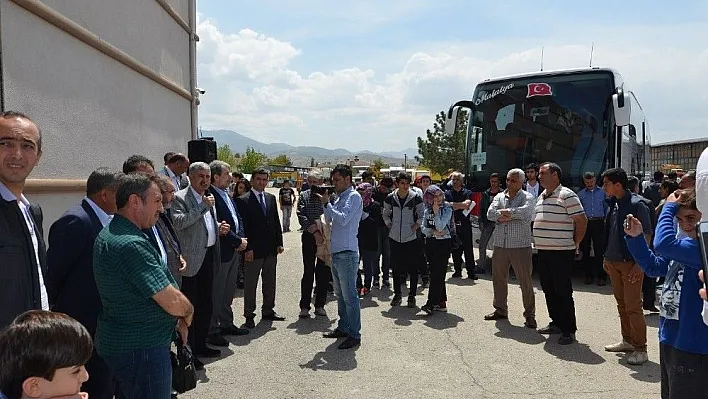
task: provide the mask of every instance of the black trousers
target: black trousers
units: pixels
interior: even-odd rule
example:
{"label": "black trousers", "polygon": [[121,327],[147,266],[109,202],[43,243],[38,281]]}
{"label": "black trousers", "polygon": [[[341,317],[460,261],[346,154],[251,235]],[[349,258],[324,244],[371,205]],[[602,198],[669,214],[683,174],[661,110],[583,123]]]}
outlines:
{"label": "black trousers", "polygon": [[393,268],[394,290],[394,294],[401,295],[401,285],[405,284],[407,278],[409,275],[410,283],[409,296],[415,296],[417,292],[418,274],[421,267],[420,263],[424,262],[422,246],[417,238],[409,242],[401,243],[390,239],[391,261]]}
{"label": "black trousers", "polygon": [[545,297],[551,323],[559,328],[564,333],[574,333],[577,329],[573,296],[573,291],[571,277],[571,270],[575,255],[575,250],[562,250],[558,251],[548,250],[538,250],[538,266],[541,286]]}
{"label": "black trousers", "polygon": [[705,378],[708,374],[708,355],[685,352],[669,345],[660,342],[661,397],[663,399],[706,398],[708,398],[708,379]]}
{"label": "black trousers", "polygon": [[445,282],[448,261],[451,249],[451,239],[443,239],[427,238],[425,243],[426,255],[430,263],[430,285],[428,293],[428,298],[427,305],[432,306],[437,305],[442,301],[447,301]]}
{"label": "black trousers", "polygon": [[654,306],[656,299],[656,278],[648,276],[645,273],[642,284],[643,307]]}
{"label": "black trousers", "polygon": [[[431,265],[432,260],[427,257],[427,251],[424,250],[423,253],[424,258],[422,263],[421,261],[420,266],[419,274],[423,281],[430,281]],[[419,234],[418,239],[419,245],[425,248],[426,243],[425,238],[422,234]]]}
{"label": "black trousers", "polygon": [[317,248],[314,236],[310,232],[304,231],[301,238],[302,246],[302,253],[304,269],[301,281],[301,292],[300,309],[310,309],[312,300],[313,284],[316,280],[315,301],[315,308],[325,306],[327,295],[327,289],[330,279],[331,271],[322,260],[316,257],[316,250]]}
{"label": "black trousers", "polygon": [[213,261],[215,246],[208,248],[200,269],[198,273],[192,277],[183,277],[182,290],[184,294],[190,301],[194,307],[194,315],[192,324],[189,328],[189,342],[195,354],[206,349],[206,340],[209,330],[213,308],[212,299],[213,277]]}
{"label": "black trousers", "polygon": [[[606,278],[607,276],[603,268],[603,263],[606,238],[604,228],[604,220],[600,219],[588,220],[586,233],[581,243],[580,248],[582,252],[582,260],[586,276],[597,278]],[[594,257],[590,258],[591,241],[594,249]]]}
{"label": "black trousers", "polygon": [[466,223],[456,224],[456,233],[461,242],[460,246],[452,251],[452,255],[455,273],[461,273],[463,260],[462,259],[462,255],[464,252],[464,258],[465,268],[469,276],[474,275],[475,263],[472,240],[472,234],[471,225]]}

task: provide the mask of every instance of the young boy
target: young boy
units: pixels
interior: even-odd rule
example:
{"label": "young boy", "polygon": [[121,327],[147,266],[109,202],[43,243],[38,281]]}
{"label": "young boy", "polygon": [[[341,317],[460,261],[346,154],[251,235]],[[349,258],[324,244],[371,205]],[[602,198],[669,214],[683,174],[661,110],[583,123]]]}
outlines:
{"label": "young boy", "polygon": [[[625,227],[626,238],[630,252],[639,265],[650,277],[666,277],[661,297],[659,330],[662,398],[691,398],[704,397],[708,389],[708,381],[705,377],[708,372],[708,329],[701,316],[703,301],[696,293],[702,285],[697,272],[701,269],[702,265],[696,229],[696,223],[701,220],[701,213],[696,206],[696,193],[694,189],[688,189],[669,195],[659,217],[654,240],[654,249],[659,256],[655,255],[648,247],[642,235],[643,229],[640,222],[631,215],[627,216]],[[674,221],[675,216],[678,220],[680,229],[686,234],[686,238],[677,239]]]}
{"label": "young boy", "polygon": [[92,354],[93,344],[89,333],[80,323],[64,314],[40,310],[33,310],[21,314],[0,335],[0,391],[9,399],[62,399],[87,398],[86,394],[79,392],[82,384],[88,380],[88,374],[84,366]]}

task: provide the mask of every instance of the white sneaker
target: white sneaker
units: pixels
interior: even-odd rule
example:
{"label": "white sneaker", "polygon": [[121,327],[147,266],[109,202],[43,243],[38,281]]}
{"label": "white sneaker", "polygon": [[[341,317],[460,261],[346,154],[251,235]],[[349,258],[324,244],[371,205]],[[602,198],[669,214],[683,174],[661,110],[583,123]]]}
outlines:
{"label": "white sneaker", "polygon": [[635,351],[635,347],[623,340],[621,342],[605,346],[605,351],[612,352],[628,352]]}
{"label": "white sneaker", "polygon": [[631,365],[640,365],[648,361],[648,355],[646,351],[633,351],[627,358],[627,363]]}
{"label": "white sneaker", "polygon": [[317,316],[327,316],[327,313],[324,307],[318,307],[316,308],[315,309],[314,314]]}
{"label": "white sneaker", "polygon": [[301,318],[309,318],[310,316],[309,311],[310,310],[302,308],[299,314],[300,319]]}

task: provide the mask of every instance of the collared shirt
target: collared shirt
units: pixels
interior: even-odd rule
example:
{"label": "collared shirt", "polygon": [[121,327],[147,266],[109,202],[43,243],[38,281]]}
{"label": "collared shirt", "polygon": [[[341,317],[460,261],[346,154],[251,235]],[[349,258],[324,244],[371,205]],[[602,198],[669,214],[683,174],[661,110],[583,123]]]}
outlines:
{"label": "collared shirt", "polygon": [[[519,190],[513,198],[509,197],[508,190],[497,194],[492,201],[487,213],[487,217],[490,221],[497,222],[493,232],[493,247],[510,248],[530,248],[532,241],[531,221],[534,213],[534,199],[531,194],[523,190]],[[500,223],[496,221],[501,217],[500,209],[510,209],[512,220]]]}
{"label": "collared shirt", "polygon": [[87,197],[85,199],[95,213],[96,215],[103,227],[107,226],[112,218],[112,215],[109,215],[102,209],[93,201]]}
{"label": "collared shirt", "polygon": [[234,226],[231,226],[231,230],[238,233],[239,227],[239,223],[234,203],[230,196],[228,194],[228,189],[223,190],[215,186],[212,186],[218,194],[219,194],[226,204],[230,212],[234,222]]}
{"label": "collared shirt", "polygon": [[161,308],[152,297],[170,285],[178,288],[176,282],[168,270],[160,261],[160,255],[146,234],[130,221],[117,214],[111,222],[109,228],[103,229],[97,238],[94,247],[94,275],[103,308],[99,315],[95,339],[96,351],[103,357],[128,353],[138,350],[169,346],[174,332],[176,319]]}
{"label": "collared shirt", "polygon": [[538,197],[535,208],[535,214],[533,228],[533,235],[536,248],[540,250],[573,250],[576,248],[574,240],[574,223],[573,216],[584,213],[584,209],[578,197],[572,190],[560,185],[551,193],[547,189]]}
{"label": "collared shirt", "polygon": [[540,183],[537,181],[536,180],[536,185],[532,186],[527,182],[526,187],[526,191],[532,195],[535,200],[539,195],[539,191]]}
{"label": "collared shirt", "polygon": [[[206,225],[208,236],[207,247],[210,247],[216,244],[217,234],[217,226],[214,217],[212,213],[214,209],[209,209],[203,216]],[[201,195],[199,195],[190,185],[190,189],[196,200],[198,204],[201,204],[203,200]]]}
{"label": "collared shirt", "polygon": [[37,230],[35,226],[34,220],[30,211],[30,203],[22,193],[19,202],[15,195],[0,181],[0,196],[6,201],[17,201],[20,209],[24,217],[33,245],[38,272],[41,301],[42,310],[49,310],[48,296],[40,264],[39,253],[39,243],[37,234]]}
{"label": "collared shirt", "polygon": [[605,200],[606,197],[604,191],[597,186],[592,190],[584,188],[578,192],[578,196],[588,218],[604,218],[607,207]]}
{"label": "collared shirt", "polygon": [[306,190],[300,193],[300,197],[297,203],[297,208],[296,213],[300,224],[303,229],[303,233],[307,232],[308,228],[319,220],[324,211],[324,209],[321,202],[317,196],[313,195],[311,190]]}
{"label": "collared shirt", "polygon": [[345,251],[351,251],[358,252],[358,230],[359,224],[363,210],[363,201],[359,193],[355,191],[353,187],[349,187],[338,196],[333,204],[328,202],[324,209],[324,214],[327,221],[331,221],[331,239],[330,252],[333,254]]}
{"label": "collared shirt", "polygon": [[180,190],[181,177],[176,175],[169,167],[165,166],[165,169],[167,173],[167,175],[170,179],[175,188],[176,192]]}

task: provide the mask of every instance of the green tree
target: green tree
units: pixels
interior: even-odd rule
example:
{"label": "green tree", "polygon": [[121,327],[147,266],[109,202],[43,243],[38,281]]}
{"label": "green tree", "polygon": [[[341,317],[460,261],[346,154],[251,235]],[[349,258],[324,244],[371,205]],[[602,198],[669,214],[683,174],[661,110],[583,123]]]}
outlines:
{"label": "green tree", "polygon": [[314,157],[312,157],[310,163],[310,167],[314,167],[316,166]]}
{"label": "green tree", "polygon": [[419,156],[415,156],[416,161],[429,168],[432,172],[441,174],[445,173],[448,169],[452,169],[460,171],[464,171],[465,153],[465,143],[468,120],[468,112],[464,110],[458,110],[456,127],[454,133],[450,135],[445,133],[446,112],[443,111],[435,116],[435,122],[432,129],[427,129],[426,134],[426,138],[418,137],[417,140]]}
{"label": "green tree", "polygon": [[375,172],[380,172],[382,168],[383,169],[386,168],[386,164],[385,163],[381,158],[378,158],[373,161],[372,166]]}
{"label": "green tree", "polygon": [[281,154],[270,160],[271,164],[275,165],[284,166],[292,166],[292,162],[288,156],[284,154]]}
{"label": "green tree", "polygon": [[225,144],[218,147],[217,152],[217,159],[225,162],[229,164],[233,170],[237,168],[239,163],[238,159],[235,155],[231,150],[228,144]]}
{"label": "green tree", "polygon": [[267,159],[266,155],[256,151],[253,147],[247,147],[245,153],[240,160],[240,172],[250,174],[256,169],[262,166],[266,163]]}

